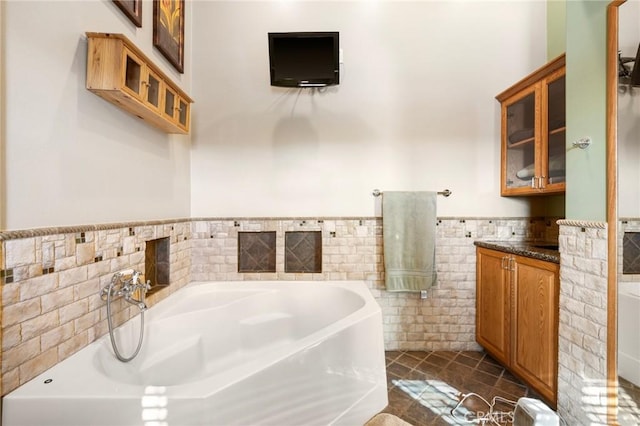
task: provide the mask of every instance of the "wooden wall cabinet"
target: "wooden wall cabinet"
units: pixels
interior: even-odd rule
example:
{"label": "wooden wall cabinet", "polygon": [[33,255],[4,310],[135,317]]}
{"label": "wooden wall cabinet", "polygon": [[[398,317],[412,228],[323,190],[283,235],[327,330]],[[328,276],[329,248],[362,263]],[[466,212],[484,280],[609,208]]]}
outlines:
{"label": "wooden wall cabinet", "polygon": [[565,56],[561,55],[557,58],[495,97],[501,104],[501,196],[538,195],[564,193],[566,174],[565,69]]}
{"label": "wooden wall cabinet", "polygon": [[185,93],[128,39],[121,34],[87,32],[88,42],[86,88],[92,92],[154,126],[168,133],[188,134],[190,127],[190,104],[194,101]]}
{"label": "wooden wall cabinet", "polygon": [[558,330],[559,288],[559,264],[478,247],[477,252],[477,273],[476,338],[478,342],[492,356],[525,382],[550,404],[555,409],[557,401]]}

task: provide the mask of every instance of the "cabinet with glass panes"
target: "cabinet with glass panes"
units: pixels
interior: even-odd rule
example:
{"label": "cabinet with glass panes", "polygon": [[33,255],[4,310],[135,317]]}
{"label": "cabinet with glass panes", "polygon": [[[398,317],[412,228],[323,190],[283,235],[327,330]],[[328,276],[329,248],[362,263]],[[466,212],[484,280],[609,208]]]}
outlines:
{"label": "cabinet with glass panes", "polygon": [[87,76],[86,88],[117,106],[168,133],[188,134],[190,126],[190,105],[193,101],[167,76],[129,40],[122,34],[88,32]]}
{"label": "cabinet with glass panes", "polygon": [[496,99],[501,103],[501,195],[506,196],[552,194],[565,192],[566,169],[565,164],[566,151],[565,96],[565,56],[561,55],[498,95]]}

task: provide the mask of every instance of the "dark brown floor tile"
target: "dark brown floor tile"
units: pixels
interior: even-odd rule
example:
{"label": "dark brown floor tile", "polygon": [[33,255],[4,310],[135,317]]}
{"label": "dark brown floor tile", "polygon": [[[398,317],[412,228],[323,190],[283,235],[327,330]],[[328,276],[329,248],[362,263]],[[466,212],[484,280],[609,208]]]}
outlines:
{"label": "dark brown floor tile", "polygon": [[[387,355],[387,360],[392,359],[387,368],[387,375],[389,387],[389,404],[384,411],[395,415],[415,426],[433,426],[463,424],[451,415],[451,411],[465,394],[475,393],[481,396],[489,402],[496,395],[514,401],[521,396],[537,397],[515,377],[505,370],[487,355],[482,352],[445,352],[397,351]],[[464,413],[471,415],[469,410],[486,411],[487,407],[481,400],[473,398],[466,402]],[[478,362],[476,368],[472,367],[474,362]]]}
{"label": "dark brown floor tile", "polygon": [[469,377],[478,382],[486,384],[490,386],[495,386],[499,379],[499,377],[483,372],[484,371],[475,370]]}
{"label": "dark brown floor tile", "polygon": [[459,354],[472,358],[479,360],[483,359],[485,357],[486,353],[482,351],[460,351]]}
{"label": "dark brown floor tile", "polygon": [[389,390],[393,387],[395,386],[395,381],[402,379],[398,376],[388,371],[387,372],[387,389]]}
{"label": "dark brown floor tile", "polygon": [[403,365],[407,367],[412,369],[414,368],[421,363],[421,360],[407,354],[403,354],[396,358],[395,362]]}
{"label": "dark brown floor tile", "polygon": [[449,359],[453,359],[460,353],[456,351],[435,351],[437,352],[433,352],[433,354],[436,354],[441,357]]}
{"label": "dark brown floor tile", "polygon": [[403,413],[414,401],[407,393],[401,390],[397,387],[394,387],[388,392],[389,406],[393,407],[394,410],[399,413]]}
{"label": "dark brown floor tile", "polygon": [[405,377],[411,370],[412,369],[401,364],[394,362],[387,366],[387,372],[401,378]]}
{"label": "dark brown floor tile", "polygon": [[405,354],[415,358],[419,360],[423,360],[432,352],[426,351],[407,351],[403,353]]}
{"label": "dark brown floor tile", "polygon": [[521,384],[521,381],[511,373],[507,370],[505,369],[502,374],[501,379],[507,380],[512,382],[514,383]]}
{"label": "dark brown floor tile", "polygon": [[487,362],[483,360],[478,363],[478,364],[476,368],[477,370],[482,371],[486,373],[491,374],[496,376],[500,376],[504,370],[504,367],[493,362]]}
{"label": "dark brown floor tile", "polygon": [[385,357],[386,363],[387,365],[394,361],[397,357],[401,355],[403,353],[400,351],[386,351],[385,353]]}
{"label": "dark brown floor tile", "polygon": [[410,406],[404,414],[408,422],[415,426],[426,426],[430,425],[441,415],[439,406],[428,407],[424,405],[418,401]]}
{"label": "dark brown floor tile", "polygon": [[441,356],[439,352],[432,352],[425,360],[425,362],[436,365],[440,367],[444,367],[448,365],[451,361],[451,359],[447,357],[443,356]]}
{"label": "dark brown floor tile", "polygon": [[456,362],[457,358],[450,364],[446,367],[448,371],[452,371],[464,377],[464,376],[468,376],[472,374],[476,370],[472,367],[465,364],[463,364]]}
{"label": "dark brown floor tile", "polygon": [[442,366],[440,366],[424,361],[416,367],[415,370],[436,376],[442,374],[443,370],[444,370]]}
{"label": "dark brown floor tile", "polygon": [[457,364],[462,364],[472,368],[476,368],[476,367],[479,363],[480,360],[476,358],[469,357],[461,353],[460,353],[452,360]]}
{"label": "dark brown floor tile", "polygon": [[502,378],[500,378],[495,385],[496,388],[502,390],[511,395],[518,396],[518,397],[525,396],[527,392],[527,387],[522,384],[513,382],[513,381]]}

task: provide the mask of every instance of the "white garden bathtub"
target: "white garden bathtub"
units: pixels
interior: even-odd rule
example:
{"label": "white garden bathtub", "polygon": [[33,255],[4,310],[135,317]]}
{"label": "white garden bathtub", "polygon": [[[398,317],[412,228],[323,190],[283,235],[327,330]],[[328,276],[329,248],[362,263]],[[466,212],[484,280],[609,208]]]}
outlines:
{"label": "white garden bathtub", "polygon": [[640,330],[638,326],[640,323],[640,283],[634,282],[619,282],[618,305],[618,374],[622,377],[640,387]]}
{"label": "white garden bathtub", "polygon": [[[275,425],[284,426],[341,424],[353,426],[362,424],[387,405],[387,397],[381,311],[363,282],[193,282],[146,312],[144,344],[138,357],[129,363],[121,363],[114,357],[108,334],[9,394],[3,400],[3,425],[114,426],[119,425],[170,426],[206,425]],[[139,316],[116,330],[121,353],[129,355],[138,342]]]}

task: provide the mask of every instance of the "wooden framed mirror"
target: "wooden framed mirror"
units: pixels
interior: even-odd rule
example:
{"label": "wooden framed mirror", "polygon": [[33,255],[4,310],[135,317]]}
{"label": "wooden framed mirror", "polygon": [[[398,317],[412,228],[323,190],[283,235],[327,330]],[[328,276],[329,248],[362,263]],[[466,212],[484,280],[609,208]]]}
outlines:
{"label": "wooden framed mirror", "polygon": [[[636,235],[640,240],[640,182],[637,161],[640,157],[637,135],[640,122],[640,88],[629,85],[629,79],[620,77],[621,71],[626,71],[619,57],[635,56],[640,42],[640,3],[626,0],[615,0],[608,5],[607,16],[607,176],[608,275],[607,354],[607,376],[609,392],[608,419],[615,425],[637,424],[640,400],[640,353],[626,350],[640,341],[640,271],[626,270],[631,259],[640,254],[626,249],[632,245],[626,243]],[[637,296],[626,297],[627,286],[639,292]],[[628,70],[635,65],[629,62]]]}

